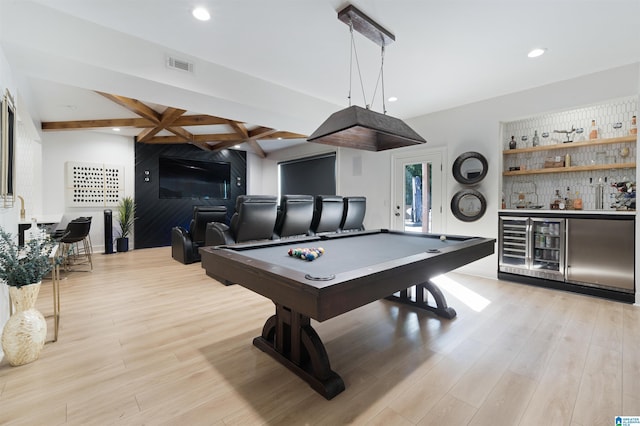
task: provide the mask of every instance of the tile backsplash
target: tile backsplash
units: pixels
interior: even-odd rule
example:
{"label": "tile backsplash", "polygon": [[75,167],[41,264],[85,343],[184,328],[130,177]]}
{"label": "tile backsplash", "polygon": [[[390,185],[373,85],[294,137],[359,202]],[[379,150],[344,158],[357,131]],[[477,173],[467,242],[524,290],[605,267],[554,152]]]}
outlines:
{"label": "tile backsplash", "polygon": [[[551,113],[502,124],[502,149],[508,150],[512,135],[516,143],[516,148],[532,147],[534,135],[537,130],[540,146],[563,144],[567,139],[567,133],[558,133],[553,130],[567,131],[578,130],[570,134],[569,140],[575,142],[588,141],[592,121],[594,119],[599,132],[598,139],[621,137],[629,135],[632,116],[637,115],[638,107],[638,98],[634,96],[612,100],[607,102],[562,112]],[[548,209],[557,189],[565,197],[568,188],[573,198],[578,193],[583,200],[583,210],[592,210],[596,208],[595,201],[596,185],[601,182],[604,186],[604,209],[609,210],[617,192],[610,184],[617,182],[636,180],[636,167],[629,168],[527,175],[519,176],[503,176],[502,190],[507,208],[515,208],[519,193],[524,193],[526,202],[532,205]],[[565,156],[569,153],[572,166],[620,163],[636,163],[636,142],[625,142],[605,145],[586,146],[573,148],[567,143],[567,149],[503,155],[503,170],[508,170],[514,166],[529,169],[543,169],[545,160],[565,160]]]}

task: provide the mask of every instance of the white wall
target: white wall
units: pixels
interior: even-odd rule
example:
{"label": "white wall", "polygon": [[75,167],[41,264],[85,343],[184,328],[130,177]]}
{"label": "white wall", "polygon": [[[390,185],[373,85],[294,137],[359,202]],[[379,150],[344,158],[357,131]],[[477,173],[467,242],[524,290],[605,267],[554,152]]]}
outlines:
{"label": "white wall", "polygon": [[[65,162],[77,162],[117,165],[124,165],[124,196],[134,196],[135,151],[133,138],[97,132],[82,131],[78,132],[49,132],[43,133],[43,191],[43,214],[48,215],[66,215],[71,219],[82,216],[93,216],[90,234],[94,252],[104,251],[104,227],[103,212],[105,208],[114,210],[115,206],[97,207],[65,207]],[[135,247],[135,227],[130,242],[130,247]],[[114,216],[114,226],[118,218]]]}

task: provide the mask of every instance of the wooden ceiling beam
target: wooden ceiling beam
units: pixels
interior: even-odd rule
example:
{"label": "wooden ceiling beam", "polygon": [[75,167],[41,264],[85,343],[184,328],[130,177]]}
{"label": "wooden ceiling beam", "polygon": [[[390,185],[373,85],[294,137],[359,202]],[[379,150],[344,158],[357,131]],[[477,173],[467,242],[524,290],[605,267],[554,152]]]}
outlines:
{"label": "wooden ceiling beam", "polygon": [[251,147],[256,154],[257,155],[261,158],[266,158],[266,156],[267,156],[265,152],[261,147],[256,140],[250,139],[248,139],[247,142]]}
{"label": "wooden ceiling beam", "polygon": [[242,123],[229,120],[228,123],[233,129],[237,133],[241,136],[242,139],[246,139],[249,137],[249,133],[245,125]]}
{"label": "wooden ceiling beam", "polygon": [[217,151],[231,147],[235,145],[244,142],[242,141],[222,141],[212,146],[213,151]]}
{"label": "wooden ceiling beam", "polygon": [[[198,114],[184,117],[185,110],[171,107],[167,107],[163,113],[159,113],[138,100],[101,92],[95,92],[138,115],[142,118],[64,121],[58,122],[42,122],[43,131],[94,129],[120,127],[133,127],[143,129],[136,137],[136,142],[154,144],[169,144],[190,143],[206,151],[220,150],[242,143],[247,143],[257,155],[264,159],[267,155],[257,141],[259,139],[290,139],[305,138],[307,136],[289,132],[284,132],[262,126],[249,130],[245,123],[213,116]],[[228,125],[235,133],[207,134],[194,134],[183,127],[203,126]],[[167,136],[156,136],[164,129],[174,134]]]}
{"label": "wooden ceiling beam", "polygon": [[[43,122],[41,126],[43,131],[72,130],[80,130],[106,128],[121,127],[127,127],[146,128],[158,126],[157,124],[145,118],[116,118],[112,119],[86,120],[59,121],[55,122]],[[217,125],[229,125],[229,120],[217,117],[204,115],[191,115],[189,116],[181,116],[175,120],[172,124],[179,127],[192,126]]]}
{"label": "wooden ceiling beam", "polygon": [[190,115],[188,116],[182,116],[177,119],[173,124],[177,126],[192,126],[215,125],[222,125],[229,124],[229,120],[222,118],[213,116],[205,115]]}
{"label": "wooden ceiling beam", "polygon": [[262,136],[261,139],[305,139],[309,136],[306,135],[283,131],[277,131],[274,133],[272,133],[268,135]]}
{"label": "wooden ceiling beam", "polygon": [[190,142],[194,141],[194,135],[185,129],[181,127],[168,127],[167,130],[184,139],[184,141]]}
{"label": "wooden ceiling beam", "polygon": [[253,140],[259,139],[265,137],[266,137],[278,131],[275,129],[264,127],[259,127],[255,129],[254,129],[249,132],[249,138]]}
{"label": "wooden ceiling beam", "polygon": [[43,131],[79,130],[106,128],[121,127],[135,127],[140,128],[153,127],[156,125],[149,120],[144,118],[128,118],[126,119],[114,119],[92,120],[58,121],[60,122],[42,122],[41,127]]}
{"label": "wooden ceiling beam", "polygon": [[211,152],[213,149],[209,144],[202,142],[191,141],[190,143],[195,146],[196,146],[205,151]]}
{"label": "wooden ceiling beam", "polygon": [[234,133],[228,133],[226,134],[210,134],[194,135],[194,140],[202,142],[218,142],[227,141],[233,144],[238,144],[244,140]]}
{"label": "wooden ceiling beam", "polygon": [[142,117],[150,120],[157,124],[161,119],[161,115],[157,112],[145,104],[135,99],[125,97],[101,92],[95,92],[97,93],[119,105],[120,105]]}
{"label": "wooden ceiling beam", "polygon": [[[266,158],[266,154],[260,145],[256,141],[257,137],[261,134],[265,134],[271,131],[275,131],[275,130],[262,127],[249,131],[243,123],[232,121],[228,122],[234,130],[243,137],[248,144],[257,155],[262,158]],[[260,130],[257,132],[254,130]]]}
{"label": "wooden ceiling beam", "polygon": [[[144,142],[154,136],[161,131],[169,127],[178,118],[186,112],[185,110],[174,108],[168,107],[161,116],[160,121],[157,126],[151,129],[147,129],[141,132],[135,139],[139,142]],[[180,129],[184,131],[182,132],[176,131],[171,132],[181,137],[183,132],[188,133],[182,129]],[[184,141],[189,141],[189,138],[185,138]]]}
{"label": "wooden ceiling beam", "polygon": [[[208,134],[198,135],[192,134],[188,142],[195,143],[218,142],[230,142],[230,146],[243,142],[243,139],[240,139],[237,134]],[[168,135],[166,136],[154,136],[154,137],[144,141],[144,143],[154,144],[155,143],[162,144],[179,143],[183,143],[187,141],[184,137],[175,135]]]}

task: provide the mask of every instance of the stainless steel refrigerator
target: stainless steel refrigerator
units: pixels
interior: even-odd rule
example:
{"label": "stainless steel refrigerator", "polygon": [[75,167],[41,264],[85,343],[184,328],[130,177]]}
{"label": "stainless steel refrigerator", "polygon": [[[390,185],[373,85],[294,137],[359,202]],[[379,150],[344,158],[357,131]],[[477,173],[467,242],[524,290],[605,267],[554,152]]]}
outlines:
{"label": "stainless steel refrigerator", "polygon": [[567,220],[567,258],[566,281],[571,283],[620,291],[627,293],[634,293],[634,269],[635,249],[634,244],[635,222],[631,220],[605,220],[597,219],[573,218]]}

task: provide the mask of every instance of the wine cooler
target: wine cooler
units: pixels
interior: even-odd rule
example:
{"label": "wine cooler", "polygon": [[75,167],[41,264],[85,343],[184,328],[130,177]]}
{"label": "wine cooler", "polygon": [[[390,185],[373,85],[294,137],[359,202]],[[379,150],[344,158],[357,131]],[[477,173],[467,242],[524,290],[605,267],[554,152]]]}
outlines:
{"label": "wine cooler", "polygon": [[499,240],[499,271],[558,281],[565,281],[565,219],[526,218],[518,217],[500,217]]}

